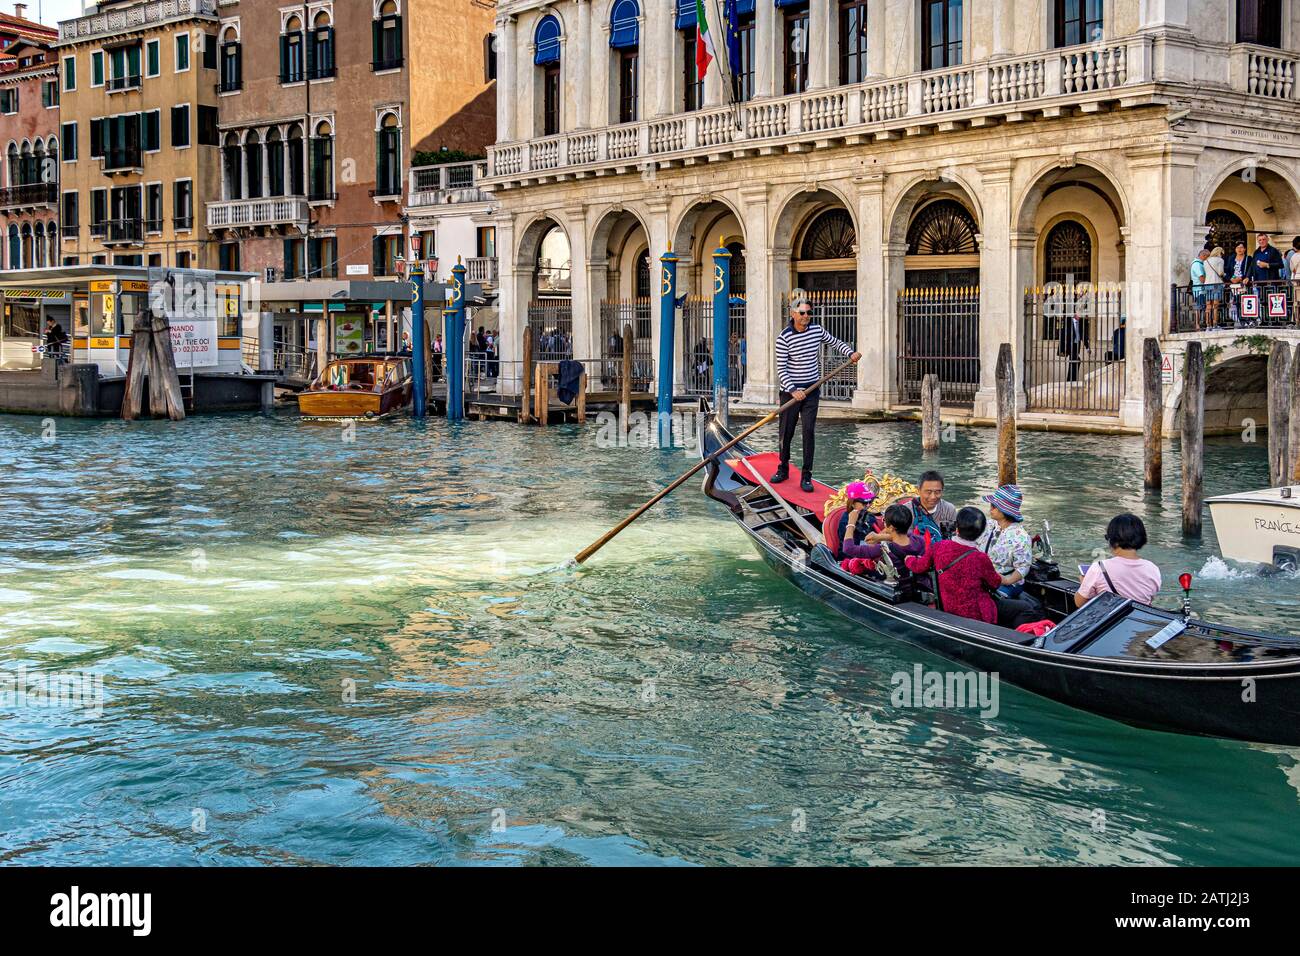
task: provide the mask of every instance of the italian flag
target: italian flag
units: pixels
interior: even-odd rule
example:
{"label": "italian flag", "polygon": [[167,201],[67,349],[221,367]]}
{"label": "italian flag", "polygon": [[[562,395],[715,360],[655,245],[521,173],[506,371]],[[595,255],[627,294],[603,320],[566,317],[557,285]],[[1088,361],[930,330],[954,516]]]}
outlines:
{"label": "italian flag", "polygon": [[697,39],[695,52],[697,72],[697,78],[702,78],[706,75],[708,67],[716,55],[714,44],[709,29],[705,12],[704,0],[696,0],[697,30]]}

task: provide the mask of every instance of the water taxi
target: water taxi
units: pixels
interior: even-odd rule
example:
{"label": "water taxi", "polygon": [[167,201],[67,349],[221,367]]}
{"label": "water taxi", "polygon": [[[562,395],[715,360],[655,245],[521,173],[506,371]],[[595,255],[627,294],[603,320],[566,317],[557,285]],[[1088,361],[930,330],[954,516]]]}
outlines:
{"label": "water taxi", "polygon": [[300,415],[312,419],[373,419],[395,413],[409,405],[412,395],[412,378],[410,357],[373,354],[359,357],[338,358],[330,361],[311,385],[298,396]]}
{"label": "water taxi", "polygon": [[1269,565],[1292,572],[1300,569],[1300,485],[1210,497],[1207,501],[1223,557],[1236,561]]}

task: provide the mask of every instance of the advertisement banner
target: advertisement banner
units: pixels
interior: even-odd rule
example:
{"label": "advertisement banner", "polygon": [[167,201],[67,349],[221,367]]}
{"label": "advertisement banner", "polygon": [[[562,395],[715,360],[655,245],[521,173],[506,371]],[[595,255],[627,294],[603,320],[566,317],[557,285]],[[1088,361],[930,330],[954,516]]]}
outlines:
{"label": "advertisement banner", "polygon": [[171,319],[170,328],[173,352],[178,370],[194,367],[217,366],[219,359],[217,332],[217,319],[213,317],[186,317],[176,316]]}

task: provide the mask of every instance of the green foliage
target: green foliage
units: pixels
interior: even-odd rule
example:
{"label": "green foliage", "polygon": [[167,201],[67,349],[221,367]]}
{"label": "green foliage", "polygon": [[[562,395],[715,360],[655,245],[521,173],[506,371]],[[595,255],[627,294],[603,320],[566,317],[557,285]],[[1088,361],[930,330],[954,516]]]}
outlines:
{"label": "green foliage", "polygon": [[1205,364],[1207,369],[1214,364],[1225,350],[1224,346],[1220,344],[1215,344],[1205,348],[1203,352]]}
{"label": "green foliage", "polygon": [[477,161],[485,159],[484,155],[449,149],[447,150],[437,150],[415,151],[412,156],[412,166],[416,167],[454,163]]}
{"label": "green foliage", "polygon": [[1271,349],[1273,338],[1263,334],[1257,334],[1246,336],[1240,336],[1233,340],[1232,346],[1246,349],[1253,354],[1268,356]]}

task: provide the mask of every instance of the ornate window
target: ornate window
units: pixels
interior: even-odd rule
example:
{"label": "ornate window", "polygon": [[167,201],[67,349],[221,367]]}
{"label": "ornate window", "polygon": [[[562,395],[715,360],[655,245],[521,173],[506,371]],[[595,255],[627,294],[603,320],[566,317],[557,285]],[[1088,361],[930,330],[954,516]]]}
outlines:
{"label": "ornate window", "polygon": [[968,210],[960,203],[951,199],[941,199],[927,205],[914,216],[907,233],[907,255],[966,255],[979,253],[976,238],[978,227]]}
{"label": "ornate window", "polygon": [[304,76],[304,50],[302,21],[296,16],[290,16],[286,22],[284,30],[280,38],[280,83],[302,82]]}
{"label": "ornate window", "polygon": [[376,154],[377,158],[376,181],[376,193],[380,196],[398,196],[402,193],[401,172],[401,132],[397,115],[389,110],[382,116],[376,135]]}
{"label": "ornate window", "polygon": [[228,27],[223,31],[220,49],[221,60],[219,92],[233,92],[242,89],[242,51],[238,33],[233,27]]}
{"label": "ornate window", "polygon": [[635,122],[638,117],[638,98],[639,22],[640,10],[637,0],[616,0],[611,9],[610,44],[617,54],[618,97],[618,114],[620,123]]}
{"label": "ornate window", "polygon": [[1064,220],[1051,227],[1045,240],[1044,276],[1046,283],[1059,283],[1068,287],[1092,282],[1092,246],[1090,234],[1081,223],[1071,220]]}
{"label": "ornate window", "polygon": [[[1237,243],[1246,243],[1247,231],[1241,218],[1230,210],[1221,209],[1211,211],[1206,218],[1209,229],[1209,240],[1211,247],[1219,246],[1224,249],[1226,257],[1231,257]],[[1250,247],[1247,243],[1248,252]]]}
{"label": "ornate window", "polygon": [[805,3],[798,6],[791,6],[784,11],[783,26],[784,93],[788,95],[802,93],[807,90],[810,55],[809,14],[809,6]]}
{"label": "ornate window", "polygon": [[385,0],[379,7],[377,18],[372,23],[372,70],[379,71],[399,68],[403,64],[401,15],[394,0]]}
{"label": "ornate window", "polygon": [[847,210],[837,208],[824,211],[809,225],[800,248],[800,260],[818,260],[851,259],[855,257],[856,233],[852,220]]}
{"label": "ornate window", "polygon": [[310,188],[309,199],[316,201],[331,201],[337,198],[334,191],[333,153],[334,145],[334,138],[331,124],[323,121],[316,126],[311,142],[311,152],[309,172],[310,180]]}
{"label": "ornate window", "polygon": [[542,120],[543,136],[557,135],[560,130],[560,42],[562,34],[559,20],[553,15],[547,15],[540,20],[534,34],[535,64],[541,68],[542,100]]}

